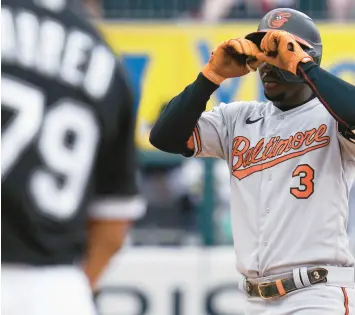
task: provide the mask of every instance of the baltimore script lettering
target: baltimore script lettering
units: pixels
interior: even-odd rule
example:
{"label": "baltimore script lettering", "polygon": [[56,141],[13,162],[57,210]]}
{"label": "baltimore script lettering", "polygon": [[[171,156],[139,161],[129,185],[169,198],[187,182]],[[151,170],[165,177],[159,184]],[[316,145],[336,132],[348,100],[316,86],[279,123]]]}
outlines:
{"label": "baltimore script lettering", "polygon": [[[327,146],[330,142],[330,136],[324,136],[327,129],[327,125],[323,124],[316,128],[302,132],[298,132],[287,139],[280,139],[280,136],[272,137],[267,144],[264,144],[264,137],[254,147],[250,147],[250,142],[246,137],[240,136],[233,138],[233,144],[232,157],[233,161],[232,174],[240,180],[256,172],[273,167],[278,164],[288,160],[305,154],[311,151]],[[299,150],[304,144],[305,148],[301,150]]]}

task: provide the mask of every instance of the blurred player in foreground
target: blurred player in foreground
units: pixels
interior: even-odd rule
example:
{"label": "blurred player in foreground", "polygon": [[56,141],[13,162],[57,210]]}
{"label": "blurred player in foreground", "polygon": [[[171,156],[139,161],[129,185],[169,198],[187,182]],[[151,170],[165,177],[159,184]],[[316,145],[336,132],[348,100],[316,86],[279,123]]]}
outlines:
{"label": "blurred player in foreground", "polygon": [[3,0],[1,18],[2,28],[2,78],[1,82],[2,138],[2,214],[2,315],[94,315],[91,290],[109,259],[121,246],[131,220],[141,216],[145,212],[145,207],[137,192],[135,177],[134,121],[132,100],[129,88],[114,55],[92,26],[67,7],[70,3],[63,0]]}
{"label": "blurred player in foreground", "polygon": [[[346,315],[355,313],[354,258],[350,252],[346,229],[349,212],[348,205],[349,191],[355,176],[355,87],[325,71],[319,66],[322,55],[321,39],[316,26],[310,18],[302,13],[291,9],[278,9],[270,12],[262,19],[258,31],[243,38],[228,40],[219,45],[194,83],[173,99],[159,118],[150,135],[150,142],[161,150],[190,156],[213,157],[225,159],[230,169],[232,223],[238,271],[245,277],[243,288],[247,296],[246,314],[299,315]],[[258,68],[268,102],[237,102],[229,104],[222,104],[211,111],[203,113],[211,95],[225,79],[245,75]]]}

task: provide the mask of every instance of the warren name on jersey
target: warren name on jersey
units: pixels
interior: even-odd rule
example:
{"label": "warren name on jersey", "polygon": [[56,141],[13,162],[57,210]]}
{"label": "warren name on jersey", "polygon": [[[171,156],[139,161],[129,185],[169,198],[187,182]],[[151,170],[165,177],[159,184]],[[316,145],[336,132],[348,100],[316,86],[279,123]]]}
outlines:
{"label": "warren name on jersey", "polygon": [[30,70],[46,78],[56,80],[73,88],[78,89],[93,101],[101,100],[107,93],[114,75],[116,58],[103,43],[97,41],[97,35],[87,31],[83,22],[75,28],[62,22],[49,15],[41,17],[29,9],[22,8],[14,12],[4,3],[2,7],[2,17],[1,22],[2,40],[1,44],[2,59],[5,64],[16,65],[24,69]]}

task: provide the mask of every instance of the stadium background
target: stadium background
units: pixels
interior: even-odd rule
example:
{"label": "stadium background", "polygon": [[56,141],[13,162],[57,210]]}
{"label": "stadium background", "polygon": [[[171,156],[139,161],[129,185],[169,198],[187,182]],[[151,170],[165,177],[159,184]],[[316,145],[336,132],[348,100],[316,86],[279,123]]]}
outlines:
{"label": "stadium background", "polygon": [[[355,43],[352,39],[355,33],[354,5],[341,13],[333,11],[332,1],[319,0],[295,1],[258,1],[269,6],[257,6],[255,1],[228,1],[234,4],[226,16],[209,16],[202,7],[215,0],[193,1],[172,0],[126,1],[105,0],[99,8],[94,1],[89,1],[92,9],[91,13],[113,49],[120,57],[133,87],[137,120],[136,141],[139,154],[139,173],[137,174],[142,192],[148,202],[148,214],[134,226],[121,253],[115,257],[101,280],[96,299],[101,315],[140,315],[241,314],[243,299],[237,290],[238,276],[234,269],[234,256],[229,217],[229,185],[228,170],[223,161],[208,159],[188,159],[160,152],[151,147],[148,140],[150,128],[167,102],[193,80],[208,59],[211,49],[223,39],[242,36],[256,29],[259,17],[274,5],[292,5],[317,19],[324,46],[322,66],[355,85]],[[256,73],[245,77],[227,81],[214,95],[209,106],[240,99],[247,100],[263,100],[263,92]],[[349,230],[352,240],[352,247],[355,254],[355,190],[353,190]]]}

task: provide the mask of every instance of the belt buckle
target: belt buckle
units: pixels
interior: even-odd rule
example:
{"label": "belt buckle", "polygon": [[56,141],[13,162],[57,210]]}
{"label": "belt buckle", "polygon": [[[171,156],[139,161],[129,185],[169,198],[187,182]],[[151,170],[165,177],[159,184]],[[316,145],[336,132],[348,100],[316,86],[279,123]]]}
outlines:
{"label": "belt buckle", "polygon": [[269,297],[266,297],[263,295],[262,288],[267,287],[273,283],[271,282],[262,282],[264,283],[259,283],[257,286],[258,291],[261,298],[265,300],[269,300],[280,296],[279,294],[276,294]]}

